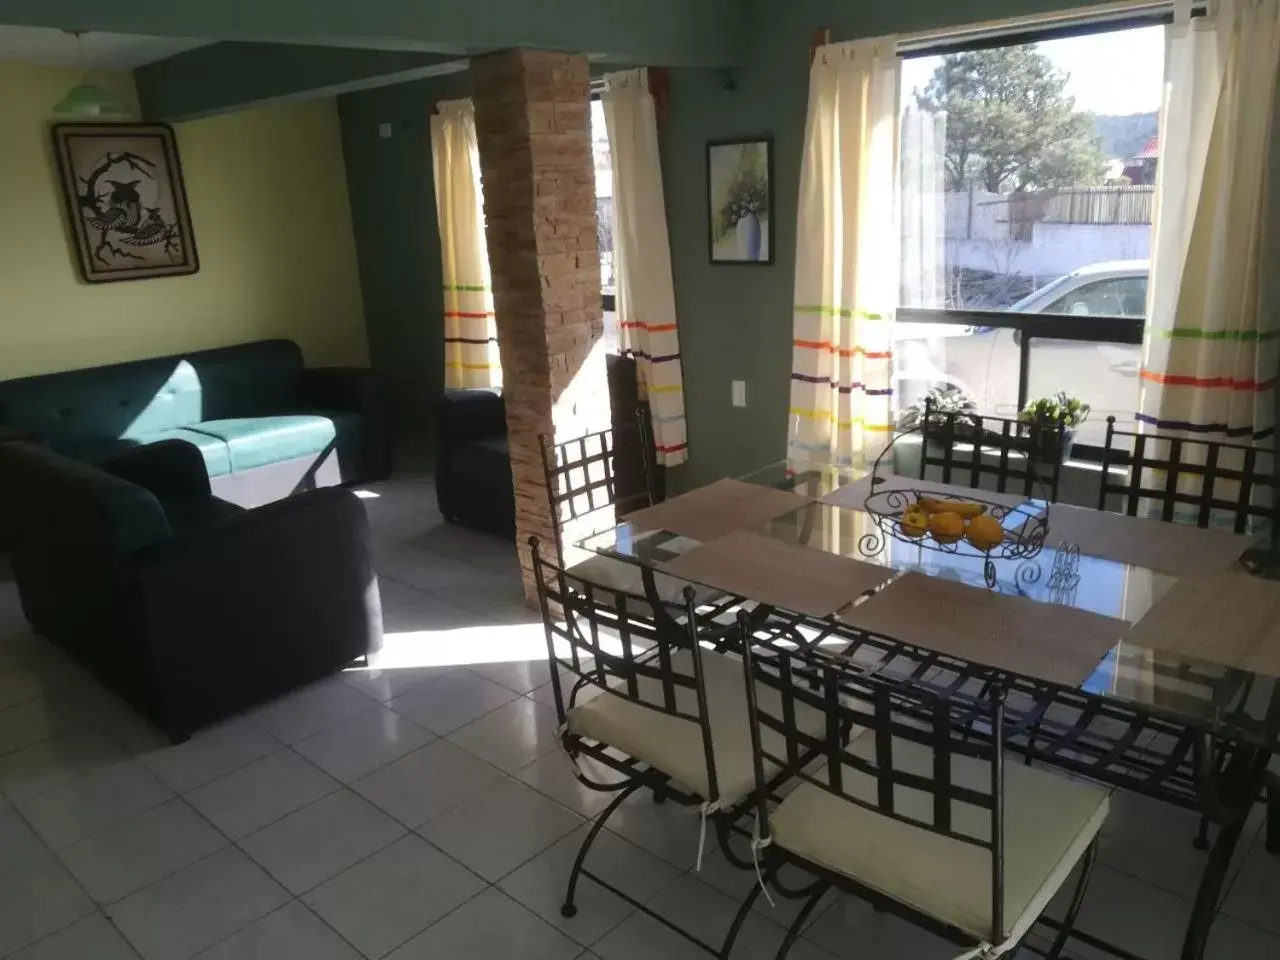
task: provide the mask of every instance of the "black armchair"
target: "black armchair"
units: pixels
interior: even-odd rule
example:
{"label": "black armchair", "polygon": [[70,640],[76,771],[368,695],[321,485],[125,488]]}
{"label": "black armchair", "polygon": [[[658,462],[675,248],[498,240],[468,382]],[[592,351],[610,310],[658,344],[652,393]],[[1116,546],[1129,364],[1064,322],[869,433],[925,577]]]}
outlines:
{"label": "black armchair", "polygon": [[210,497],[199,451],[177,440],[132,452],[100,469],[30,444],[0,443],[0,509],[12,537],[12,562],[25,615],[37,631],[78,658],[177,743],[199,728],[326,675],[381,644],[381,613],[377,586],[368,551],[368,526],[362,502],[349,491],[329,487],[246,512]]}
{"label": "black armchair", "polygon": [[501,392],[495,389],[462,389],[447,391],[440,402],[436,467],[436,487],[438,507],[447,520],[515,540],[515,507],[504,404]]}

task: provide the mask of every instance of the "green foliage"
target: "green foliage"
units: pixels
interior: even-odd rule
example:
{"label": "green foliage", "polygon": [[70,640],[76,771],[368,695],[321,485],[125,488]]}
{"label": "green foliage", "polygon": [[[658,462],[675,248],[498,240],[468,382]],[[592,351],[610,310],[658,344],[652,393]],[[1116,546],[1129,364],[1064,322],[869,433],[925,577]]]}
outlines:
{"label": "green foliage", "polygon": [[973,185],[994,194],[1101,183],[1106,163],[1090,115],[1076,109],[1074,98],[1064,93],[1070,75],[1058,68],[1032,44],[945,54],[923,92],[916,91],[916,103],[923,111],[946,111],[945,179],[947,191],[963,190]]}
{"label": "green foliage", "polygon": [[768,215],[767,165],[763,151],[755,144],[743,146],[727,189],[720,197],[713,226],[713,242],[718,242],[733,229],[741,219],[751,213],[764,218]]}
{"label": "green foliage", "polygon": [[1070,395],[1064,390],[1053,396],[1040,398],[1029,402],[1019,415],[1018,419],[1025,423],[1056,424],[1061,421],[1068,428],[1077,427],[1087,419],[1091,410],[1091,406]]}
{"label": "green foliage", "polygon": [[[931,387],[926,398],[931,406],[931,411],[939,423],[944,422],[944,416],[952,413],[964,415],[977,414],[977,405],[973,398],[959,386],[950,383]],[[919,429],[923,424],[926,400],[917,403],[900,410],[898,421],[898,429],[904,431]]]}

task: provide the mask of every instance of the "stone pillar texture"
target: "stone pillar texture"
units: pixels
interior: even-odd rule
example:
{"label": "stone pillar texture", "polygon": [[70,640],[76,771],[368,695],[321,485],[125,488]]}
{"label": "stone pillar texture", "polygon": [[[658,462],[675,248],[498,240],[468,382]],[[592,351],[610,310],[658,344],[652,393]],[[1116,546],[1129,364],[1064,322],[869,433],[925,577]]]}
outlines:
{"label": "stone pillar texture", "polygon": [[471,68],[486,224],[515,495],[518,545],[527,599],[536,597],[528,538],[536,534],[546,557],[561,558],[547,497],[539,437],[543,434],[563,439],[581,434],[585,424],[608,419],[608,395],[600,340],[603,334],[593,157],[590,132],[590,77],[586,56],[515,49],[472,58]]}

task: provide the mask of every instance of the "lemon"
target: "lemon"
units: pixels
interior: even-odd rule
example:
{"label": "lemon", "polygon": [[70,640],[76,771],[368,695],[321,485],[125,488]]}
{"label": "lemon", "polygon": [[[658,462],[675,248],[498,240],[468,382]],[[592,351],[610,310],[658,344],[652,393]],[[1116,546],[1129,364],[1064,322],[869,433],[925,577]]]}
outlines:
{"label": "lemon", "polygon": [[962,517],[953,512],[945,511],[932,514],[929,521],[929,529],[933,536],[939,543],[948,544],[956,542],[965,535],[965,523]]}
{"label": "lemon", "polygon": [[979,550],[988,551],[1002,543],[1004,538],[1004,532],[998,521],[988,515],[979,515],[969,521],[966,532],[966,536],[970,544]]}
{"label": "lemon", "polygon": [[929,516],[921,507],[913,505],[906,508],[899,521],[899,528],[902,534],[908,538],[915,539],[922,537],[929,529]]}

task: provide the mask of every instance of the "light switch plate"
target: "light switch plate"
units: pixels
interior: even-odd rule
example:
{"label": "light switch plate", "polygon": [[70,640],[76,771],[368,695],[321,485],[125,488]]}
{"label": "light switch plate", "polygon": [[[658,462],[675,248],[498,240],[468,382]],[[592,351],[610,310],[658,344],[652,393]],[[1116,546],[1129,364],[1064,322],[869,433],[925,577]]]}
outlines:
{"label": "light switch plate", "polygon": [[391,123],[383,122],[378,125],[378,133],[380,138],[391,138],[393,135],[393,128]]}
{"label": "light switch plate", "polygon": [[732,403],[734,407],[747,407],[746,390],[746,385],[745,381],[736,380],[732,382]]}

